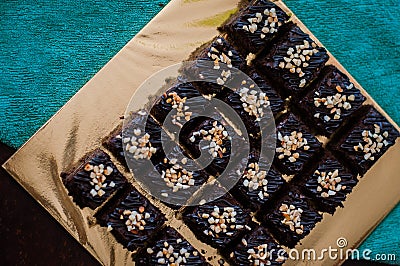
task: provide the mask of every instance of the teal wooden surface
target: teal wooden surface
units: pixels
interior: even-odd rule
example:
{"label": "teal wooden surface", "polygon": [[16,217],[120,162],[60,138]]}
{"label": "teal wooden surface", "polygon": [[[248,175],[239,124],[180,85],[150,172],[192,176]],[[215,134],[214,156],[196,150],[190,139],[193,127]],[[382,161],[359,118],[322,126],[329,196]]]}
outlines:
{"label": "teal wooden surface", "polygon": [[[0,141],[18,148],[71,97],[156,14],[168,0],[149,0],[129,1],[115,0],[47,1],[9,0],[0,2],[0,123]],[[399,101],[400,91],[398,80],[400,80],[400,29],[399,0],[378,1],[368,0],[353,1],[347,0],[326,1],[318,0],[307,1],[287,0],[285,2],[397,123],[400,123]],[[396,254],[398,259],[387,263],[400,264],[400,236],[399,232],[400,206],[399,204],[362,245],[360,249],[371,249],[373,254]]]}

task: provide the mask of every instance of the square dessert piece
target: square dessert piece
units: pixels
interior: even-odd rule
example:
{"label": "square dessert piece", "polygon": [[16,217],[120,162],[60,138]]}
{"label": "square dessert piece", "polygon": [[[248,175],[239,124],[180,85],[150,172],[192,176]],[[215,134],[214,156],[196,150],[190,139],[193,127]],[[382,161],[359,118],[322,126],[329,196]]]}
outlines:
{"label": "square dessert piece", "polygon": [[249,75],[249,76],[257,85],[261,91],[265,93],[265,94],[268,98],[268,105],[272,112],[272,113],[275,117],[280,113],[285,110],[284,103],[282,99],[278,94],[276,89],[271,85],[271,82],[261,77],[261,75],[254,70]]}
{"label": "square dessert piece", "polygon": [[151,163],[139,171],[139,172],[133,169],[135,180],[140,183],[143,187],[153,195],[162,200],[165,204],[174,209],[178,209],[183,205],[185,205],[195,192],[199,189],[201,185],[209,179],[209,175],[193,160],[187,157],[181,148],[175,143],[173,147],[166,147],[165,153],[163,158],[157,161]]}
{"label": "square dessert piece", "polygon": [[88,207],[94,209],[101,205],[104,202],[115,192],[123,187],[128,182],[111,161],[109,156],[101,150],[97,149],[80,162],[83,162],[75,169],[68,173],[62,172],[61,174],[62,180],[70,195],[80,208]]}
{"label": "square dessert piece", "polygon": [[237,69],[244,70],[246,65],[245,61],[242,57],[232,46],[229,42],[222,37],[217,37],[212,42],[200,47],[197,53],[192,60],[197,60],[194,64],[184,70],[183,76],[189,79],[198,81],[200,80],[204,80],[204,82],[195,83],[194,86],[203,94],[215,94],[217,95],[223,91],[225,85],[229,87],[229,83],[235,83],[234,78],[237,73]]}
{"label": "square dessert piece", "polygon": [[313,89],[300,101],[299,106],[312,126],[322,134],[329,137],[334,132],[353,114],[359,109],[366,98],[361,93],[350,81],[348,77],[333,66],[326,66],[322,71],[321,75],[312,86]]}
{"label": "square dessert piece", "polygon": [[294,114],[290,113],[277,124],[277,143],[274,164],[285,174],[296,174],[303,170],[304,166],[313,162],[314,157],[321,151],[321,144],[310,131]]}
{"label": "square dessert piece", "polygon": [[[272,166],[268,165],[266,160],[262,158],[260,159],[258,154],[252,152],[247,160],[243,160],[230,175],[231,178],[239,179],[235,186],[231,191],[231,192],[244,206],[256,211],[261,208],[266,203],[270,200],[283,185],[285,181],[282,177],[282,175],[277,169]],[[244,172],[240,170],[244,168]],[[247,164],[244,162],[247,161]]]}
{"label": "square dessert piece", "polygon": [[340,132],[328,145],[329,149],[333,151],[337,156],[338,158],[342,158],[344,163],[348,165],[350,169],[361,175],[365,174],[370,167],[394,144],[399,135],[399,133],[395,127],[381,114],[373,106],[366,106],[363,114],[353,127],[345,132]]}
{"label": "square dessert piece", "polygon": [[134,188],[132,186],[120,199],[108,202],[96,215],[96,217],[101,226],[105,226],[124,247],[131,251],[134,251],[139,248],[144,246],[146,242],[150,240],[154,233],[158,231],[165,222],[165,218],[163,214],[142,195]]}
{"label": "square dessert piece", "polygon": [[272,238],[265,228],[260,226],[250,233],[244,236],[241,240],[231,251],[231,253],[227,256],[231,265],[253,266],[256,265],[272,265],[277,266],[283,264],[287,258],[287,255],[284,249],[279,246]]}
{"label": "square dessert piece", "polygon": [[305,192],[313,198],[318,210],[333,214],[338,206],[344,207],[342,203],[346,200],[346,196],[350,193],[358,181],[356,177],[331,155],[326,155],[321,161],[316,168],[315,168],[309,173],[300,178],[304,179],[301,186],[305,188]]}
{"label": "square dessert piece", "polygon": [[159,232],[156,240],[145,248],[134,257],[136,257],[135,264],[139,266],[158,265],[185,265],[202,266],[209,265],[201,254],[185,239],[175,230],[172,228],[168,227]]}
{"label": "square dessert piece", "polygon": [[292,248],[314,228],[317,222],[321,221],[322,215],[313,208],[310,205],[307,198],[302,194],[294,190],[276,201],[276,202],[272,207],[259,213],[260,218],[264,224],[266,224],[271,231],[274,237],[283,245]]}
{"label": "square dessert piece", "polygon": [[[242,80],[237,87],[233,88],[216,97],[223,101],[231,107],[239,116],[241,122],[243,122],[249,135],[253,139],[257,139],[260,135],[260,127],[270,124],[272,119],[280,112],[284,111],[284,103],[277,93],[265,79],[261,78],[259,74],[253,71],[249,75],[249,77]],[[241,125],[236,125],[234,118],[232,121],[239,129]]]}
{"label": "square dessert piece", "polygon": [[150,112],[153,117],[170,132],[176,132],[188,121],[194,117],[204,114],[209,102],[195,89],[191,83],[179,83],[170,88],[160,97],[152,107]]}
{"label": "square dessert piece", "polygon": [[218,175],[224,171],[231,157],[232,135],[235,135],[225,127],[226,123],[220,116],[219,120],[217,117],[212,118],[200,117],[189,122],[182,130],[179,137],[179,142],[191,157],[197,160],[199,164],[204,166],[205,170],[212,175]]}
{"label": "square dessert piece", "polygon": [[222,26],[222,31],[226,32],[235,45],[244,56],[250,53],[257,54],[267,46],[281,31],[284,25],[289,18],[288,15],[277,6],[268,0],[259,0],[246,8],[230,18],[230,19],[226,24]]}
{"label": "square dessert piece", "polygon": [[282,95],[288,96],[292,96],[296,98],[301,98],[308,85],[315,79],[325,64],[329,57],[325,49],[319,46],[305,33],[298,27],[298,26],[293,25],[289,31],[284,35],[267,51],[256,59],[255,64],[258,68],[261,74],[265,75],[280,85]]}
{"label": "square dessert piece", "polygon": [[191,207],[187,207],[183,214],[183,220],[199,239],[200,240],[218,249],[225,249],[245,233],[251,231],[252,222],[249,210],[243,209],[239,203],[228,193],[223,196],[211,202],[207,202],[202,205]]}
{"label": "square dessert piece", "polygon": [[138,112],[131,114],[131,118],[129,119],[129,123],[125,124],[123,128],[121,127],[117,128],[103,143],[119,161],[122,164],[126,167],[128,167],[127,160],[134,163],[139,166],[147,161],[162,157],[161,135],[163,131],[157,122],[145,111],[143,110]]}
{"label": "square dessert piece", "polygon": [[186,204],[187,202],[200,187],[204,183],[209,179],[209,175],[194,161],[190,159],[183,158],[179,161],[175,158],[165,158],[163,162],[157,165],[156,168],[161,175],[154,179],[150,175],[147,182],[152,182],[152,189],[160,191],[161,199],[176,206],[168,205],[174,208],[178,208]]}

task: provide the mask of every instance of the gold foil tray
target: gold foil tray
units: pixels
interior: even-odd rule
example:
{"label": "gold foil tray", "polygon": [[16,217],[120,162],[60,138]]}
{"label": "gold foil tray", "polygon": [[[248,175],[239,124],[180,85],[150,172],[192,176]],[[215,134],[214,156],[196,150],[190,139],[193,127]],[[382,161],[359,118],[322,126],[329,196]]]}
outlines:
{"label": "gold foil tray", "polygon": [[[69,170],[87,153],[101,146],[101,142],[120,122],[119,117],[123,115],[128,102],[136,88],[151,75],[160,69],[187,59],[196,48],[218,34],[216,27],[237,9],[238,0],[173,0],[111,60],[57,113],[26,143],[3,166],[48,212],[103,265],[134,265],[130,253],[114,240],[112,234],[92,222],[93,211],[86,208],[82,210],[74,203],[61,182],[60,173]],[[400,145],[398,140],[377,162],[361,180],[344,204],[345,208],[337,210],[334,216],[325,214],[322,222],[297,247],[300,251],[304,248],[314,248],[318,251],[329,246],[336,247],[336,241],[340,236],[347,239],[349,248],[356,248],[400,200],[399,188],[400,184]],[[195,247],[206,249],[208,257],[216,252],[194,238],[193,234],[181,222],[174,219],[168,209],[162,209],[170,219],[169,223],[179,230]],[[331,54],[329,63],[335,65],[349,77],[368,99],[367,103],[374,105],[381,113],[385,114],[389,121],[395,124],[338,62]],[[326,258],[318,265],[331,265],[340,264],[341,260],[330,260]],[[294,15],[293,20],[305,31],[310,33]],[[287,13],[293,13],[280,1],[276,1]],[[293,265],[307,262],[288,262],[286,264]],[[211,263],[218,266],[218,256]],[[318,42],[312,34],[313,39]]]}

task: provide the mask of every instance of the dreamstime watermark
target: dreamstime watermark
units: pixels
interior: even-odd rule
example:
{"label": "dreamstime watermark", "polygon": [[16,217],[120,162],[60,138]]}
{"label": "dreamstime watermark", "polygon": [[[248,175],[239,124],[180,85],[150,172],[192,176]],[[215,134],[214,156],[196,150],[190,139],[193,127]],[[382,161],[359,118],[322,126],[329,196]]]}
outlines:
{"label": "dreamstime watermark", "polygon": [[287,250],[283,249],[272,249],[268,251],[269,256],[268,260],[272,260],[275,258],[288,260],[295,261],[300,261],[315,262],[329,260],[333,261],[354,260],[364,260],[387,261],[396,261],[396,253],[374,253],[372,249],[367,249],[359,250],[361,249],[347,248],[348,244],[347,239],[343,237],[339,237],[336,242],[336,246],[329,246],[325,248],[318,250],[310,248],[311,249],[295,249],[295,248]]}

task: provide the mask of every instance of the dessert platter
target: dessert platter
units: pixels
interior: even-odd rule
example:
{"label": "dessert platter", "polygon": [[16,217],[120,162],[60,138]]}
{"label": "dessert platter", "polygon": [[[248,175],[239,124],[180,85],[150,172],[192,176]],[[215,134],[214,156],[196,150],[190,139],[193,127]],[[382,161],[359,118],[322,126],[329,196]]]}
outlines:
{"label": "dessert platter", "polygon": [[[173,0],[4,165],[14,178],[103,265],[293,265],[301,262],[289,259],[288,252],[293,248],[300,250],[314,248],[317,252],[329,246],[337,247],[337,238],[345,238],[347,248],[355,248],[399,201],[398,188],[399,128],[282,2],[262,0],[236,2],[221,0],[188,1]],[[150,98],[142,94],[143,103],[151,102],[151,108],[125,113],[130,98],[137,88],[159,69],[184,61],[191,62],[179,78],[167,81],[163,93],[155,85]],[[230,107],[243,123],[248,139],[232,132],[236,125],[225,116],[203,117],[205,110],[217,110],[209,100],[215,98]],[[237,181],[231,188],[218,178],[227,168],[229,161],[237,159],[236,167],[226,174]],[[201,170],[194,166],[204,147],[213,159]],[[249,150],[244,158],[238,158],[233,150],[238,142],[248,144]],[[265,140],[263,119],[272,120],[274,125],[271,139]],[[274,155],[267,159],[258,148],[266,143],[273,144]],[[246,74],[236,87],[228,86],[236,69]],[[330,261],[327,256],[319,262],[325,265],[339,265],[345,258]],[[144,177],[162,197],[157,197],[141,182]],[[188,69],[201,81],[189,82],[184,73]],[[163,145],[164,138],[177,145],[167,152]],[[175,200],[186,203],[177,206]],[[214,81],[211,85],[201,79]]]}

